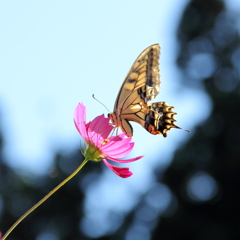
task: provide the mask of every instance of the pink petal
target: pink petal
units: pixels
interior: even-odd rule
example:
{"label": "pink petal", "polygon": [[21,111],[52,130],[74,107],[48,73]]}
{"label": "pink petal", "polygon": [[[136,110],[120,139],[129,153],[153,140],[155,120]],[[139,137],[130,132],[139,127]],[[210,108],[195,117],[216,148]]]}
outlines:
{"label": "pink petal", "polygon": [[131,162],[136,161],[144,157],[145,156],[139,156],[134,158],[128,159],[123,159],[123,160],[110,157],[108,157],[106,158],[112,161],[119,163],[127,163]]}
{"label": "pink petal", "polygon": [[90,127],[92,130],[101,135],[104,139],[107,138],[110,132],[113,128],[113,126],[109,125],[109,122],[110,118],[105,118],[103,114],[99,116],[94,119],[91,124]]}
{"label": "pink petal", "polygon": [[111,140],[118,141],[122,141],[123,139],[131,141],[132,138],[130,137],[125,137],[127,136],[123,133],[119,134],[115,136],[113,136],[112,135]]}
{"label": "pink petal", "polygon": [[105,118],[104,115],[102,115],[97,117],[88,125],[87,133],[88,131],[88,136],[95,145],[100,147],[102,143],[107,137],[112,130],[113,126],[109,125],[109,118]]}
{"label": "pink petal", "polygon": [[108,126],[103,129],[102,128],[102,133],[101,133],[103,138],[105,139],[108,138],[108,137],[110,133],[114,127],[113,126],[109,124],[109,120],[111,119],[107,118],[108,120],[107,124],[108,122]]}
{"label": "pink petal", "polygon": [[131,138],[127,138],[125,139],[120,137],[124,136],[124,134],[120,134],[120,135],[114,137],[110,137],[109,139],[110,141],[104,145],[103,144],[100,148],[104,155],[120,158],[124,157],[129,153],[130,153],[134,146],[134,143],[131,143]]}
{"label": "pink petal", "polygon": [[118,148],[109,148],[105,150],[100,149],[102,150],[100,151],[102,151],[104,155],[113,157],[118,158],[122,158],[129,154],[132,150],[134,146],[134,143],[131,143],[125,146],[121,146]]}
{"label": "pink petal", "polygon": [[108,148],[112,148],[114,144],[114,148],[118,148],[123,146],[130,142],[131,142],[131,138],[128,138],[124,139],[124,133],[116,136],[113,136],[108,138],[110,141],[101,148],[105,149]]}
{"label": "pink petal", "polygon": [[77,129],[80,134],[84,139],[88,139],[88,136],[86,130],[85,124],[86,118],[86,107],[81,103],[79,103],[75,109],[74,114],[74,122]]}
{"label": "pink petal", "polygon": [[111,169],[114,173],[123,178],[127,178],[129,177],[133,174],[130,170],[129,172],[129,168],[122,168],[114,166],[110,164],[105,160],[103,160],[106,166]]}
{"label": "pink petal", "polygon": [[91,121],[86,124],[85,125],[86,131],[88,131],[89,126],[91,123]]}

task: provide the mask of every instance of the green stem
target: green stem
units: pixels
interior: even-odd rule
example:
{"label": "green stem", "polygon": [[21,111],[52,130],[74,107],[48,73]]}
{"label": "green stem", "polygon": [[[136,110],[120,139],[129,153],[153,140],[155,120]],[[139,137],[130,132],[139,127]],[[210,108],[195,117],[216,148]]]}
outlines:
{"label": "green stem", "polygon": [[44,197],[37,203],[24,214],[17,220],[5,234],[1,239],[1,240],[5,240],[8,236],[22,220],[23,220],[32,212],[37,208],[45,201],[51,196],[66,183],[77,174],[88,161],[88,159],[85,159],[75,171],[68,177],[64,180],[57,186]]}

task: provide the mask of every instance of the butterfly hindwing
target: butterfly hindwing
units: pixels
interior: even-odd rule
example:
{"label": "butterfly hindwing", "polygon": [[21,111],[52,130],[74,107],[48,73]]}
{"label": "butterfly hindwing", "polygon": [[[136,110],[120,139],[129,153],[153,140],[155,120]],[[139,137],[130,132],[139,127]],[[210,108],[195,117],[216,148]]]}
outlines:
{"label": "butterfly hindwing", "polygon": [[143,127],[150,133],[155,135],[160,134],[167,138],[167,134],[172,128],[176,128],[181,129],[174,122],[177,120],[174,118],[175,112],[172,110],[175,108],[169,105],[165,102],[154,102],[156,103],[140,104],[136,104],[134,108],[129,107],[129,108],[124,111],[124,114],[122,120],[122,129],[124,129],[124,132],[129,132],[129,130],[132,134],[132,128],[128,121],[133,121],[139,123]]}
{"label": "butterfly hindwing", "polygon": [[175,128],[182,129],[176,125],[175,124],[176,119],[174,118],[175,112],[172,110],[175,108],[169,105],[165,102],[157,102],[155,103],[149,103],[148,106],[149,112],[146,116],[145,122],[146,120],[145,126],[146,130],[153,134],[161,134],[165,137],[167,137],[168,132],[171,128]]}

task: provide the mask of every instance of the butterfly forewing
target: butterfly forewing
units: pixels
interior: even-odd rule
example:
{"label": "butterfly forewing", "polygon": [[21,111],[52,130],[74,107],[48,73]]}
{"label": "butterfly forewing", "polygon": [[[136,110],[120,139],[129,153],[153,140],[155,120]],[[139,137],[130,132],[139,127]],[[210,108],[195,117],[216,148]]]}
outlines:
{"label": "butterfly forewing", "polygon": [[124,102],[129,95],[136,90],[142,87],[149,88],[153,88],[155,89],[154,93],[151,97],[152,100],[158,93],[160,89],[160,80],[159,67],[159,63],[160,45],[156,44],[149,47],[142,52],[135,61],[128,73],[121,87],[116,100],[114,108],[114,112],[117,112]]}

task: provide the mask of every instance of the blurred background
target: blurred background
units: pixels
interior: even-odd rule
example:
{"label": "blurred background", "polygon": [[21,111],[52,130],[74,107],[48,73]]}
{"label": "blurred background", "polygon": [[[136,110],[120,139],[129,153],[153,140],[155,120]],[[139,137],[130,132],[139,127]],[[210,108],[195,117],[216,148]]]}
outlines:
{"label": "blurred background", "polygon": [[151,135],[137,124],[133,124],[135,148],[128,157],[146,155],[139,161],[125,165],[135,174],[127,179],[119,178],[101,163],[89,162],[82,171],[21,223],[11,234],[8,239],[19,240],[111,239],[142,240],[194,239],[198,240],[219,239],[240,239],[240,209],[239,205],[240,167],[240,89],[239,85],[240,63],[240,0],[221,0],[117,1],[67,1],[5,1],[0,3],[0,205],[0,231],[4,233],[19,217],[77,168],[83,159],[79,150],[81,139],[73,124],[73,112],[78,102],[83,102],[87,109],[87,121],[103,113],[107,116],[108,111],[92,98],[92,93],[111,110],[120,87],[131,65],[142,50],[154,43],[159,43],[161,47],[160,67],[161,75],[161,91],[155,101],[164,101],[175,107],[177,123],[180,127],[191,130],[191,134],[177,129],[170,131],[167,138]]}

